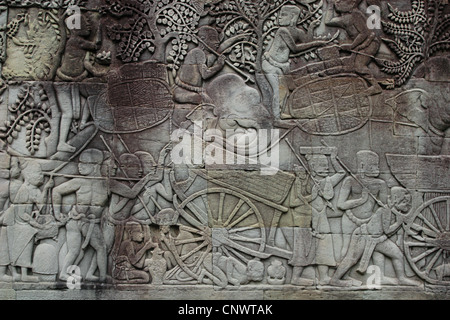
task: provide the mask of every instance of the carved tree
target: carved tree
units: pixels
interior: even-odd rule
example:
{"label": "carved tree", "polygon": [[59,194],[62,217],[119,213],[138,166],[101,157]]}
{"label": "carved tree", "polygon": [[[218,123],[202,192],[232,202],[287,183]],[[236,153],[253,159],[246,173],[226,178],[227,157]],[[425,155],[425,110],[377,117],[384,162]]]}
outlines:
{"label": "carved tree", "polygon": [[382,71],[387,73],[396,75],[395,84],[399,87],[408,80],[417,66],[440,51],[448,51],[450,48],[450,14],[444,14],[446,0],[427,1],[423,0],[412,0],[412,9],[408,11],[401,11],[387,4],[390,12],[388,16],[389,21],[382,21],[383,28],[387,35],[391,35],[392,39],[383,39],[399,58],[398,61],[391,61],[385,60],[381,62]]}
{"label": "carved tree", "polygon": [[157,0],[153,1],[143,0],[106,0],[107,5],[102,8],[102,11],[111,15],[117,18],[125,18],[126,22],[116,24],[108,29],[108,36],[114,41],[119,42],[117,57],[124,62],[137,62],[144,50],[148,50],[152,55],[151,59],[160,62],[165,62],[165,55],[167,43],[171,40],[168,61],[174,69],[178,69],[187,52],[189,42],[196,42],[195,33],[203,8],[194,1],[180,0]]}
{"label": "carved tree", "polygon": [[47,94],[42,86],[37,86],[25,85],[19,89],[15,102],[8,106],[9,115],[3,126],[5,127],[0,127],[0,138],[6,140],[10,145],[19,136],[19,132],[25,127],[26,133],[25,143],[28,150],[32,156],[38,151],[43,135],[50,133],[51,108],[49,107]]}

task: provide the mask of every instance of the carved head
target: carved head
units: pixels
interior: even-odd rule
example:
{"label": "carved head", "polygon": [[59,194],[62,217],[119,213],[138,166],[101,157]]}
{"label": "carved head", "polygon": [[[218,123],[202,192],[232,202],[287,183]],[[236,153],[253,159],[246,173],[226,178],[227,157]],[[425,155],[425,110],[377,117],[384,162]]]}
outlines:
{"label": "carved head", "polygon": [[79,158],[79,162],[78,167],[80,174],[86,176],[92,174],[100,174],[100,167],[104,159],[103,152],[97,149],[87,149],[82,152]]}
{"label": "carved head", "polygon": [[134,241],[135,242],[142,242],[144,239],[144,235],[142,227],[139,223],[135,222],[128,222],[125,227],[125,231],[127,234],[130,240]]}
{"label": "carved head", "polygon": [[30,160],[23,163],[22,163],[21,167],[25,182],[26,182],[34,186],[38,186],[42,185],[44,181],[44,177],[40,164],[34,161]]}
{"label": "carved head", "polygon": [[254,281],[262,281],[264,276],[264,272],[265,268],[263,263],[257,259],[251,259],[247,264],[247,275],[249,280]]}
{"label": "carved head", "polygon": [[87,17],[81,14],[76,13],[76,14],[71,15],[68,19],[72,19],[75,21],[79,21],[79,24],[80,28],[74,28],[70,30],[70,34],[83,37],[88,37],[91,35],[92,29],[91,23]]}
{"label": "carved head", "polygon": [[165,208],[158,212],[155,217],[156,223],[161,226],[166,226],[175,225],[177,221],[178,217],[178,213],[174,210],[171,208]]}
{"label": "carved head", "polygon": [[156,170],[157,164],[153,157],[150,153],[143,151],[138,151],[134,153],[139,159],[141,163],[143,173],[143,177],[144,176],[150,173],[154,173]]}
{"label": "carved head", "polygon": [[321,177],[327,177],[329,174],[329,166],[328,159],[325,155],[321,154],[314,154],[310,155],[307,155],[307,159],[313,176],[317,175]]}
{"label": "carved head", "polygon": [[302,180],[307,179],[307,173],[304,167],[294,164],[293,169],[297,177]]}
{"label": "carved head", "polygon": [[393,206],[401,213],[405,213],[409,212],[412,206],[412,197],[409,191],[406,189],[402,187],[393,187],[391,190],[390,201]]}
{"label": "carved head", "polygon": [[217,30],[215,28],[208,26],[203,26],[198,29],[198,35],[200,39],[204,42],[210,47],[215,50],[217,50],[220,44],[219,34]]}
{"label": "carved head", "polygon": [[130,178],[138,178],[142,177],[143,172],[140,159],[135,155],[133,154],[128,153],[124,153],[119,157],[120,169],[124,176]]}
{"label": "carved head", "polygon": [[286,5],[281,8],[278,19],[278,22],[280,26],[295,26],[298,20],[301,10],[296,6],[290,5]]}
{"label": "carved head", "polygon": [[374,177],[378,177],[380,172],[379,167],[379,158],[378,154],[372,151],[368,150],[364,150],[357,152],[356,156],[357,160],[358,173],[363,176]]}

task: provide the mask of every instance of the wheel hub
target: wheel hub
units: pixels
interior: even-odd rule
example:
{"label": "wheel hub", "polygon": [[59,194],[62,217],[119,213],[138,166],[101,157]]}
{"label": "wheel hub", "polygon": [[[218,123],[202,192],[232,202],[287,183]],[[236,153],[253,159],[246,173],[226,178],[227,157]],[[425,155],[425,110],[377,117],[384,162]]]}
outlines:
{"label": "wheel hub", "polygon": [[228,232],[226,228],[213,228],[212,231],[212,243],[213,247],[218,247],[222,245],[228,238]]}
{"label": "wheel hub", "polygon": [[446,231],[439,234],[438,237],[432,242],[434,243],[443,250],[450,251],[450,232]]}

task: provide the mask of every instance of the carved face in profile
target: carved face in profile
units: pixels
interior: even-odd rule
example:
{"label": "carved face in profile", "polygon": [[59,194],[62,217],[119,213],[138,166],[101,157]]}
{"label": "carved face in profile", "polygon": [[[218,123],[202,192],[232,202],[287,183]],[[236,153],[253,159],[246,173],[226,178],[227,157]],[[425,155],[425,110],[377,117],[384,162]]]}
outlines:
{"label": "carved face in profile", "polygon": [[100,150],[94,149],[88,149],[83,152],[80,156],[78,165],[78,169],[80,174],[86,176],[91,174],[92,173],[102,164],[103,160],[103,154]]}
{"label": "carved face in profile", "polygon": [[142,177],[143,172],[140,160],[139,159],[136,155],[126,153],[121,155],[119,159],[121,172],[127,177],[130,178],[138,178]]}
{"label": "carved face in profile", "polygon": [[44,176],[41,169],[40,165],[36,163],[29,163],[23,170],[24,177],[27,182],[34,186],[39,186],[43,184],[44,180]]}
{"label": "carved face in profile", "polygon": [[379,158],[377,154],[373,152],[369,151],[361,151],[357,153],[357,157],[359,172],[364,175],[370,177],[378,177],[380,172],[379,167]]}
{"label": "carved face in profile", "polygon": [[144,234],[141,226],[137,224],[133,224],[128,226],[129,227],[129,231],[130,239],[135,242],[142,242],[144,239]]}
{"label": "carved face in profile", "polygon": [[300,9],[294,6],[283,6],[281,10],[278,18],[278,22],[280,26],[286,26],[295,25],[300,13]]}
{"label": "carved face in profile", "polygon": [[408,190],[398,187],[393,187],[391,191],[391,197],[393,198],[393,202],[396,209],[401,212],[405,213],[409,212],[412,206],[412,199],[411,195]]}
{"label": "carved face in profile", "polygon": [[329,165],[327,157],[324,155],[314,155],[310,157],[309,161],[308,161],[311,167],[311,170],[317,175],[321,177],[327,177],[329,174]]}
{"label": "carved face in profile", "polygon": [[218,49],[220,44],[219,35],[216,29],[213,28],[209,26],[204,26],[200,28],[199,27],[198,35],[202,41],[203,41],[210,47],[215,50],[217,50]]}
{"label": "carved face in profile", "polygon": [[84,16],[80,14],[76,14],[71,18],[75,19],[79,19],[80,23],[80,27],[79,29],[75,28],[76,29],[71,30],[74,34],[83,37],[88,37],[90,36],[92,31],[92,27],[89,21],[89,19]]}

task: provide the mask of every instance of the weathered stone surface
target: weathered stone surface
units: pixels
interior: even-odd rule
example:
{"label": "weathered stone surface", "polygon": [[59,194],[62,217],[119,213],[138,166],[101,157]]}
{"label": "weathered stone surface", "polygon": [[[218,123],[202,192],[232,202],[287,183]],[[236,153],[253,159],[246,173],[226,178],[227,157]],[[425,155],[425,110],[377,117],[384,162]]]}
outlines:
{"label": "weathered stone surface", "polygon": [[0,299],[187,299],[246,300],[305,299],[447,299],[450,282],[450,194],[449,27],[450,5],[444,0],[376,1],[330,0],[272,1],[99,0],[93,1],[3,1],[0,6]]}

